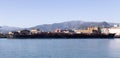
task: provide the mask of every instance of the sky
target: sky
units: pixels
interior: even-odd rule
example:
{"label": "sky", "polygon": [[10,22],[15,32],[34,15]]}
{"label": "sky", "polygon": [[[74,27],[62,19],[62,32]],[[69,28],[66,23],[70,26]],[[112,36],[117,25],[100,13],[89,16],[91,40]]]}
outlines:
{"label": "sky", "polygon": [[0,0],[0,26],[6,26],[23,27],[30,27],[38,25],[47,24],[57,23],[61,22],[78,20],[85,21],[91,21],[100,22],[104,21],[111,22],[120,23],[120,0]]}

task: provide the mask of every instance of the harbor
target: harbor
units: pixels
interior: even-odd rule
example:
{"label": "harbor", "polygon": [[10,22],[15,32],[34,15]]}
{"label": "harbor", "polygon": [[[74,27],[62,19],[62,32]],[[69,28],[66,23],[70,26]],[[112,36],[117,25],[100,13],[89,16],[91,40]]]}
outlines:
{"label": "harbor", "polygon": [[50,38],[48,39],[53,38],[61,38],[65,39],[70,38],[79,38],[77,39],[84,38],[114,38],[116,37],[114,36],[119,37],[115,35],[117,34],[113,33],[106,32],[106,29],[108,32],[108,29],[96,27],[89,27],[89,28],[81,30],[82,29],[76,30],[65,30],[57,29],[53,31],[49,32],[44,32],[38,29],[26,30],[28,29],[17,31],[12,31],[11,33],[11,31],[6,34],[0,34],[0,37],[3,38],[10,38],[11,39],[24,38],[22,39],[27,38],[42,38],[40,39],[45,38]]}

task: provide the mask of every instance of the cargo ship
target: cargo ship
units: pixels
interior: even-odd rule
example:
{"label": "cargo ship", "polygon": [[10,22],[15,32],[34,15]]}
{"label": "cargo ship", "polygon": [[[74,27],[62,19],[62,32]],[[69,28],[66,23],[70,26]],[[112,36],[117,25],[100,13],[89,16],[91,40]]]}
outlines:
{"label": "cargo ship", "polygon": [[89,34],[83,33],[78,34],[74,33],[48,33],[44,32],[42,33],[36,34],[22,35],[13,35],[10,37],[8,38],[80,38],[78,39],[83,38],[114,38],[114,35],[116,34],[107,34],[97,33],[93,33]]}

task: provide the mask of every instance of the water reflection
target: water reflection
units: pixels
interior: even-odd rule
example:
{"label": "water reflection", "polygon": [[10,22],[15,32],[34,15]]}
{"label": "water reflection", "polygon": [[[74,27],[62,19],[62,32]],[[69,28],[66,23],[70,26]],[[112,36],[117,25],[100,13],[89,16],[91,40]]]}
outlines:
{"label": "water reflection", "polygon": [[26,40],[20,40],[14,39],[16,40],[0,40],[0,56],[1,56],[0,58],[113,58],[117,57],[119,58],[120,52],[120,39],[69,39],[65,40],[63,39],[47,40],[41,40],[37,39],[33,40],[28,39]]}
{"label": "water reflection", "polygon": [[109,47],[109,52],[110,56],[116,58],[120,58],[120,39],[113,39],[115,40],[110,40]]}

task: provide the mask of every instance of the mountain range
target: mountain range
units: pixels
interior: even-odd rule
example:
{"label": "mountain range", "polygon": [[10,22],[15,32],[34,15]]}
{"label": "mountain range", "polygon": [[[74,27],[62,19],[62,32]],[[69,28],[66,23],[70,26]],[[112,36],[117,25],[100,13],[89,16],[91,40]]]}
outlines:
{"label": "mountain range", "polygon": [[58,23],[50,24],[38,25],[39,26],[31,27],[30,29],[34,28],[39,29],[45,31],[52,31],[56,29],[85,29],[89,27],[97,27],[95,26],[100,27],[113,27],[115,25],[113,24],[118,24],[118,23],[114,23],[102,22],[91,22],[77,21],[70,21],[66,22]]}
{"label": "mountain range", "polygon": [[29,30],[33,29],[33,28],[42,30],[43,31],[52,31],[56,29],[86,29],[88,27],[96,27],[94,26],[101,27],[112,27],[116,24],[120,24],[119,23],[115,23],[103,22],[92,22],[78,21],[69,21],[67,22],[58,23],[48,24],[38,25],[33,27],[27,28],[11,27],[7,26],[1,26],[0,28],[0,32],[5,33],[9,32],[10,31],[16,31],[24,29],[29,29]]}
{"label": "mountain range", "polygon": [[16,31],[24,29],[22,28],[16,27],[4,26],[0,26],[0,32],[3,33],[8,33],[10,31]]}

